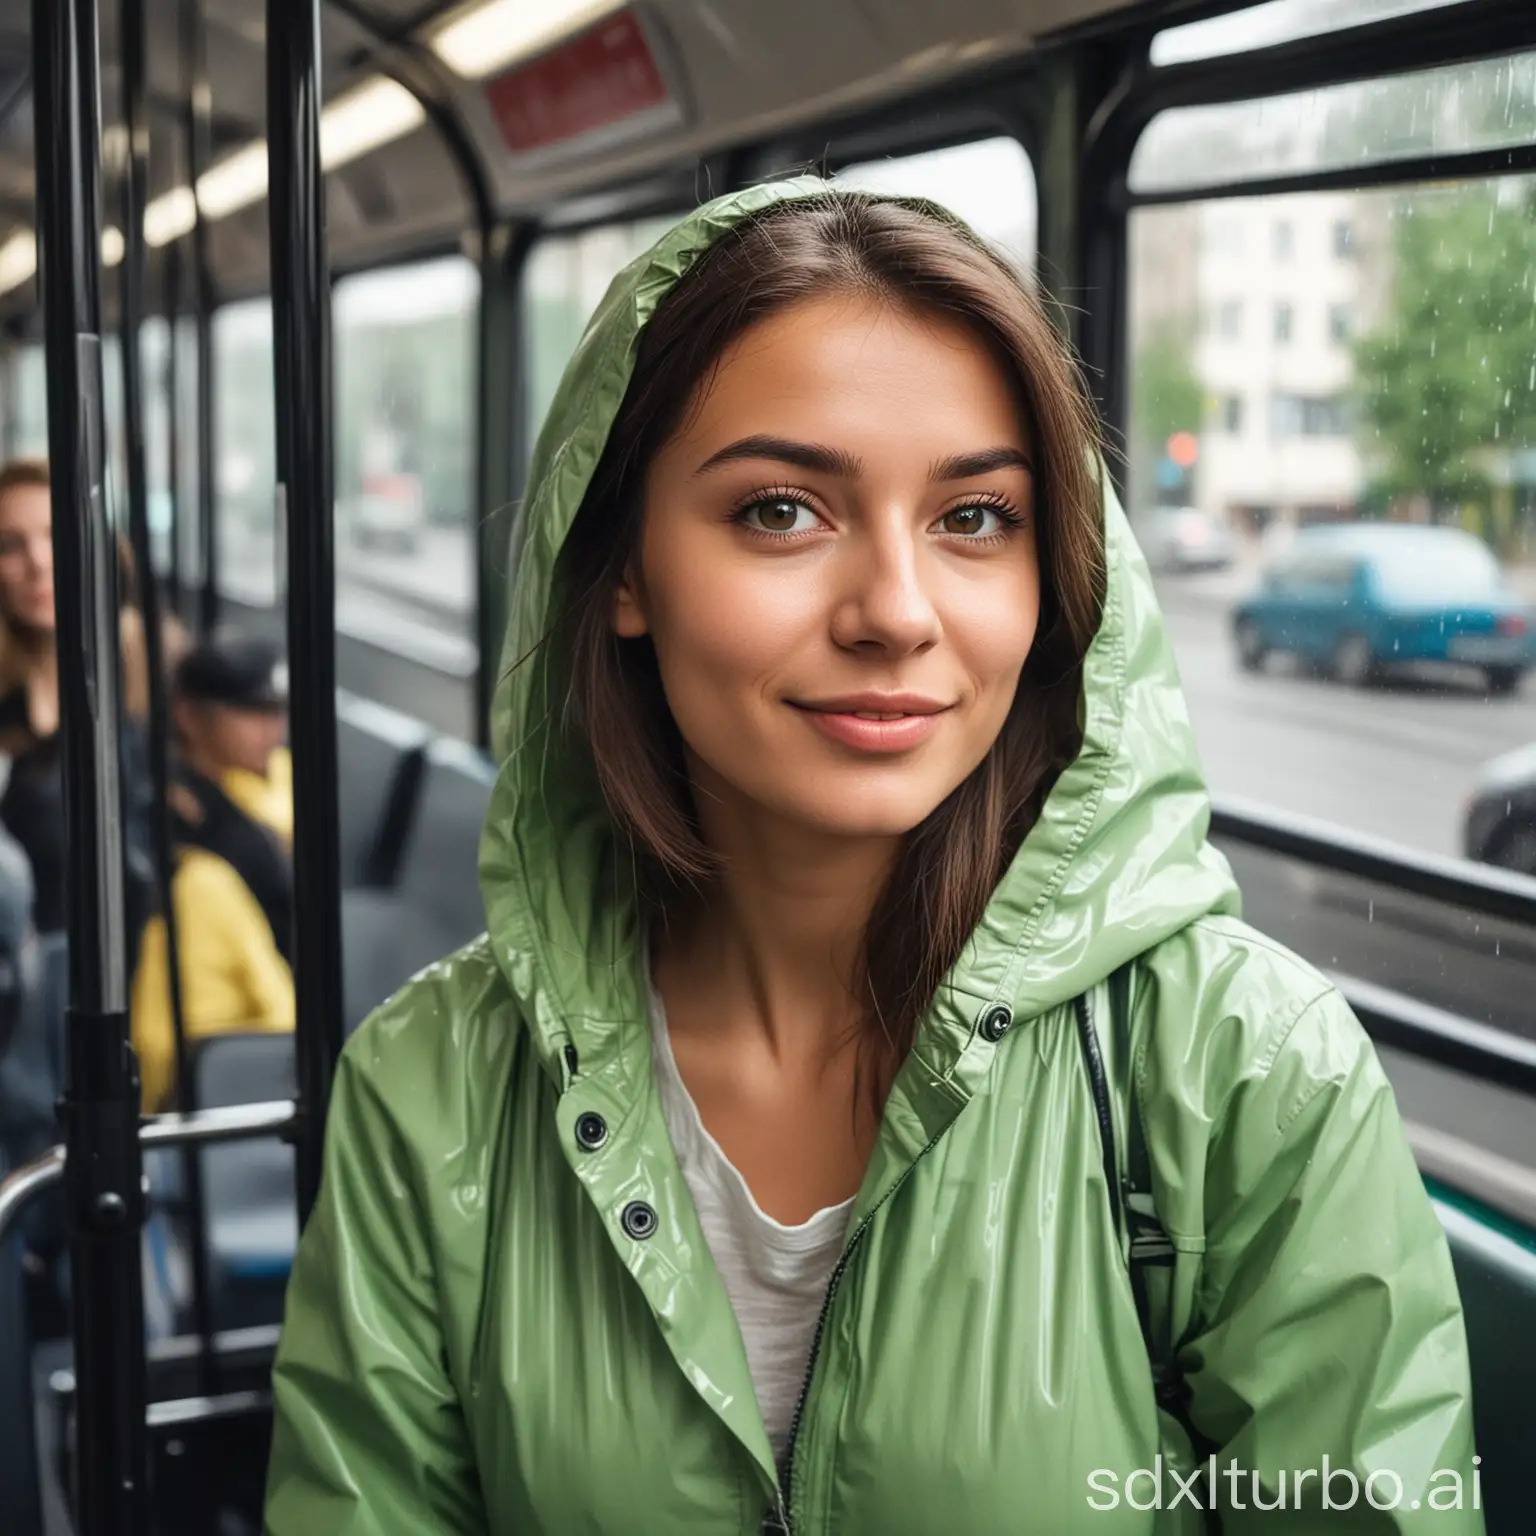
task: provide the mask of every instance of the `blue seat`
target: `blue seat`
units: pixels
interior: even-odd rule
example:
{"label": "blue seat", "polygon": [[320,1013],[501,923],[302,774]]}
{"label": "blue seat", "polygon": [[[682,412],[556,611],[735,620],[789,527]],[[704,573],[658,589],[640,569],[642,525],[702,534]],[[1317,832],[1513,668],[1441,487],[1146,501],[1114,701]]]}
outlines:
{"label": "blue seat", "polygon": [[350,1029],[421,969],[468,943],[484,930],[485,920],[478,879],[478,847],[496,775],[488,756],[460,742],[435,740],[426,751],[417,802],[393,889],[345,891],[342,906],[346,1027]]}
{"label": "blue seat", "polygon": [[1489,1536],[1529,1531],[1531,1500],[1522,1475],[1536,1436],[1536,1402],[1531,1389],[1536,1364],[1536,1237],[1511,1225],[1507,1231],[1497,1214],[1427,1179],[1440,1221],[1447,1235],[1465,1315],[1474,1391],[1475,1438],[1481,1459],[1482,1505]]}
{"label": "blue seat", "polygon": [[[271,1139],[210,1146],[199,1153],[213,1325],[220,1331],[279,1321],[283,1290],[297,1244],[294,1153],[290,1145]],[[217,1035],[195,1044],[190,1067],[200,1109],[292,1099],[295,1089],[294,1037],[285,1033],[254,1032]],[[185,1197],[183,1150],[159,1149],[145,1154],[155,1216],[170,1225],[172,1235],[162,1271],[178,1326],[190,1325],[190,1245],[195,1238]]]}
{"label": "blue seat", "polygon": [[340,782],[339,831],[341,874],[343,887],[387,887],[394,883],[416,804],[430,733],[421,723],[378,704],[340,693],[337,700],[337,744]]}
{"label": "blue seat", "polygon": [[[283,1290],[298,1240],[293,1147],[273,1139],[210,1146],[202,1152],[202,1180],[214,1326],[221,1331],[280,1320]],[[292,1099],[295,1092],[295,1053],[292,1035],[252,1032],[211,1037],[196,1047],[192,1067],[200,1107],[210,1108]]]}

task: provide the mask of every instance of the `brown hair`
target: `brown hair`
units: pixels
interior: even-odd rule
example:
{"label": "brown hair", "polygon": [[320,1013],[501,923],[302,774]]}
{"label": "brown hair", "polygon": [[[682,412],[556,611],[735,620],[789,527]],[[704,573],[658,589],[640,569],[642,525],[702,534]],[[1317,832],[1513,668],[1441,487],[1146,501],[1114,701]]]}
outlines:
{"label": "brown hair", "polygon": [[0,468],[0,498],[13,489],[25,487],[51,489],[51,476],[46,460],[29,457],[12,458]]}
{"label": "brown hair", "polygon": [[778,203],[717,240],[661,302],[641,339],[633,376],[561,556],[559,607],[571,716],[588,746],[608,808],[639,854],[643,894],[665,913],[669,896],[716,873],[717,862],[697,831],[681,750],[649,640],[619,640],[610,626],[616,588],[639,545],[646,468],[701,394],[726,348],[749,327],[803,300],[846,290],[962,322],[1010,373],[1034,438],[1042,601],[1039,627],[1011,711],[995,744],[978,768],[908,836],[866,928],[862,962],[877,1092],[882,1095],[913,1041],[918,1023],[973,930],[1059,772],[1080,748],[1078,708],[1082,662],[1098,623],[1103,593],[1103,537],[1096,420],[1070,352],[1019,273],[968,230],[928,207],[857,194],[829,194]]}
{"label": "brown hair", "polygon": [[[142,619],[136,607],[136,574],[130,546],[121,536],[117,541],[120,615],[120,645],[124,708],[131,717],[142,717],[148,710],[148,666]],[[30,667],[29,654],[34,650],[9,616],[0,610],[0,696],[24,684]],[[34,457],[15,457],[0,467],[0,501],[15,488],[51,489],[51,475],[47,460]]]}

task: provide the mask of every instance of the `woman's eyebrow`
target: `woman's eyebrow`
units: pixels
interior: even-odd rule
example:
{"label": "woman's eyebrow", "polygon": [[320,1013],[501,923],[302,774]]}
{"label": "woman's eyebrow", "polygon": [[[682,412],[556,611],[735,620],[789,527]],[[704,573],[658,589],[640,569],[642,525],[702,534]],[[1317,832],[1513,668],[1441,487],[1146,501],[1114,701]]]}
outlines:
{"label": "woman's eyebrow", "polygon": [[1020,449],[1010,446],[1000,446],[968,453],[953,455],[938,461],[931,467],[929,475],[930,482],[942,482],[970,478],[1003,469],[1021,468],[1033,474],[1033,464],[1029,456]]}
{"label": "woman's eyebrow", "polygon": [[694,472],[696,476],[727,463],[759,459],[776,461],[813,472],[844,478],[857,478],[863,471],[863,461],[847,450],[757,433],[740,439],[714,453]]}

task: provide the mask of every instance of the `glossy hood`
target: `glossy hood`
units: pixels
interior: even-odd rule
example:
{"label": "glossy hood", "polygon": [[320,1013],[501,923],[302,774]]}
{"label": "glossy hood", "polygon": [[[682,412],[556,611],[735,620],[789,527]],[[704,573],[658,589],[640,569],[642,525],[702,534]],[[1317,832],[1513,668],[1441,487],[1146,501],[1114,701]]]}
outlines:
{"label": "glossy hood", "polygon": [[[493,709],[493,736],[501,769],[482,846],[481,879],[493,951],[549,1060],[589,1021],[641,1017],[638,910],[627,862],[586,758],[557,727],[563,707],[550,682],[556,658],[541,644],[549,626],[555,566],[626,390],[641,333],[660,301],[702,250],[747,217],[784,199],[835,195],[824,181],[807,177],[750,189],[703,205],[615,278],[568,366],[533,455],[503,665]],[[1082,748],[1055,786],[948,982],[957,1012],[970,1019],[977,1003],[1004,1001],[1025,1019],[1078,995],[1199,916],[1238,911],[1238,895],[1225,860],[1206,842],[1209,803],[1171,649],[1144,562],[1106,478],[1105,505],[1108,587],[1102,620],[1084,667]]]}

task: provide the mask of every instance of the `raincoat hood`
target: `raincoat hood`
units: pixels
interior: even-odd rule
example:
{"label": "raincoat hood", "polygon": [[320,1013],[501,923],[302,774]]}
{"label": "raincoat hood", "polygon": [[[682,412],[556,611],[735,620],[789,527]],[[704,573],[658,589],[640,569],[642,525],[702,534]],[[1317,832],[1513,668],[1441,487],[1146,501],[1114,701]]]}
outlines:
{"label": "raincoat hood", "polygon": [[[566,370],[533,456],[502,673],[493,708],[493,736],[501,769],[482,846],[481,879],[493,951],[551,1063],[571,1039],[605,1020],[642,1017],[639,913],[624,854],[589,763],[559,724],[563,711],[552,682],[557,660],[541,643],[550,624],[555,566],[624,397],[643,330],[663,298],[705,248],[753,215],[784,200],[837,195],[818,178],[802,177],[722,197],[699,208],[615,278]],[[1126,962],[1203,915],[1238,911],[1237,891],[1226,862],[1206,841],[1209,803],[1171,649],[1146,567],[1106,477],[1104,507],[1108,582],[1101,622],[1083,667],[1082,749],[1059,778],[944,989],[949,1004],[919,1032],[918,1051],[938,1074],[953,1072],[977,1013],[1000,1002],[1026,1020],[1083,993]],[[594,1040],[576,1040],[584,1061]]]}

